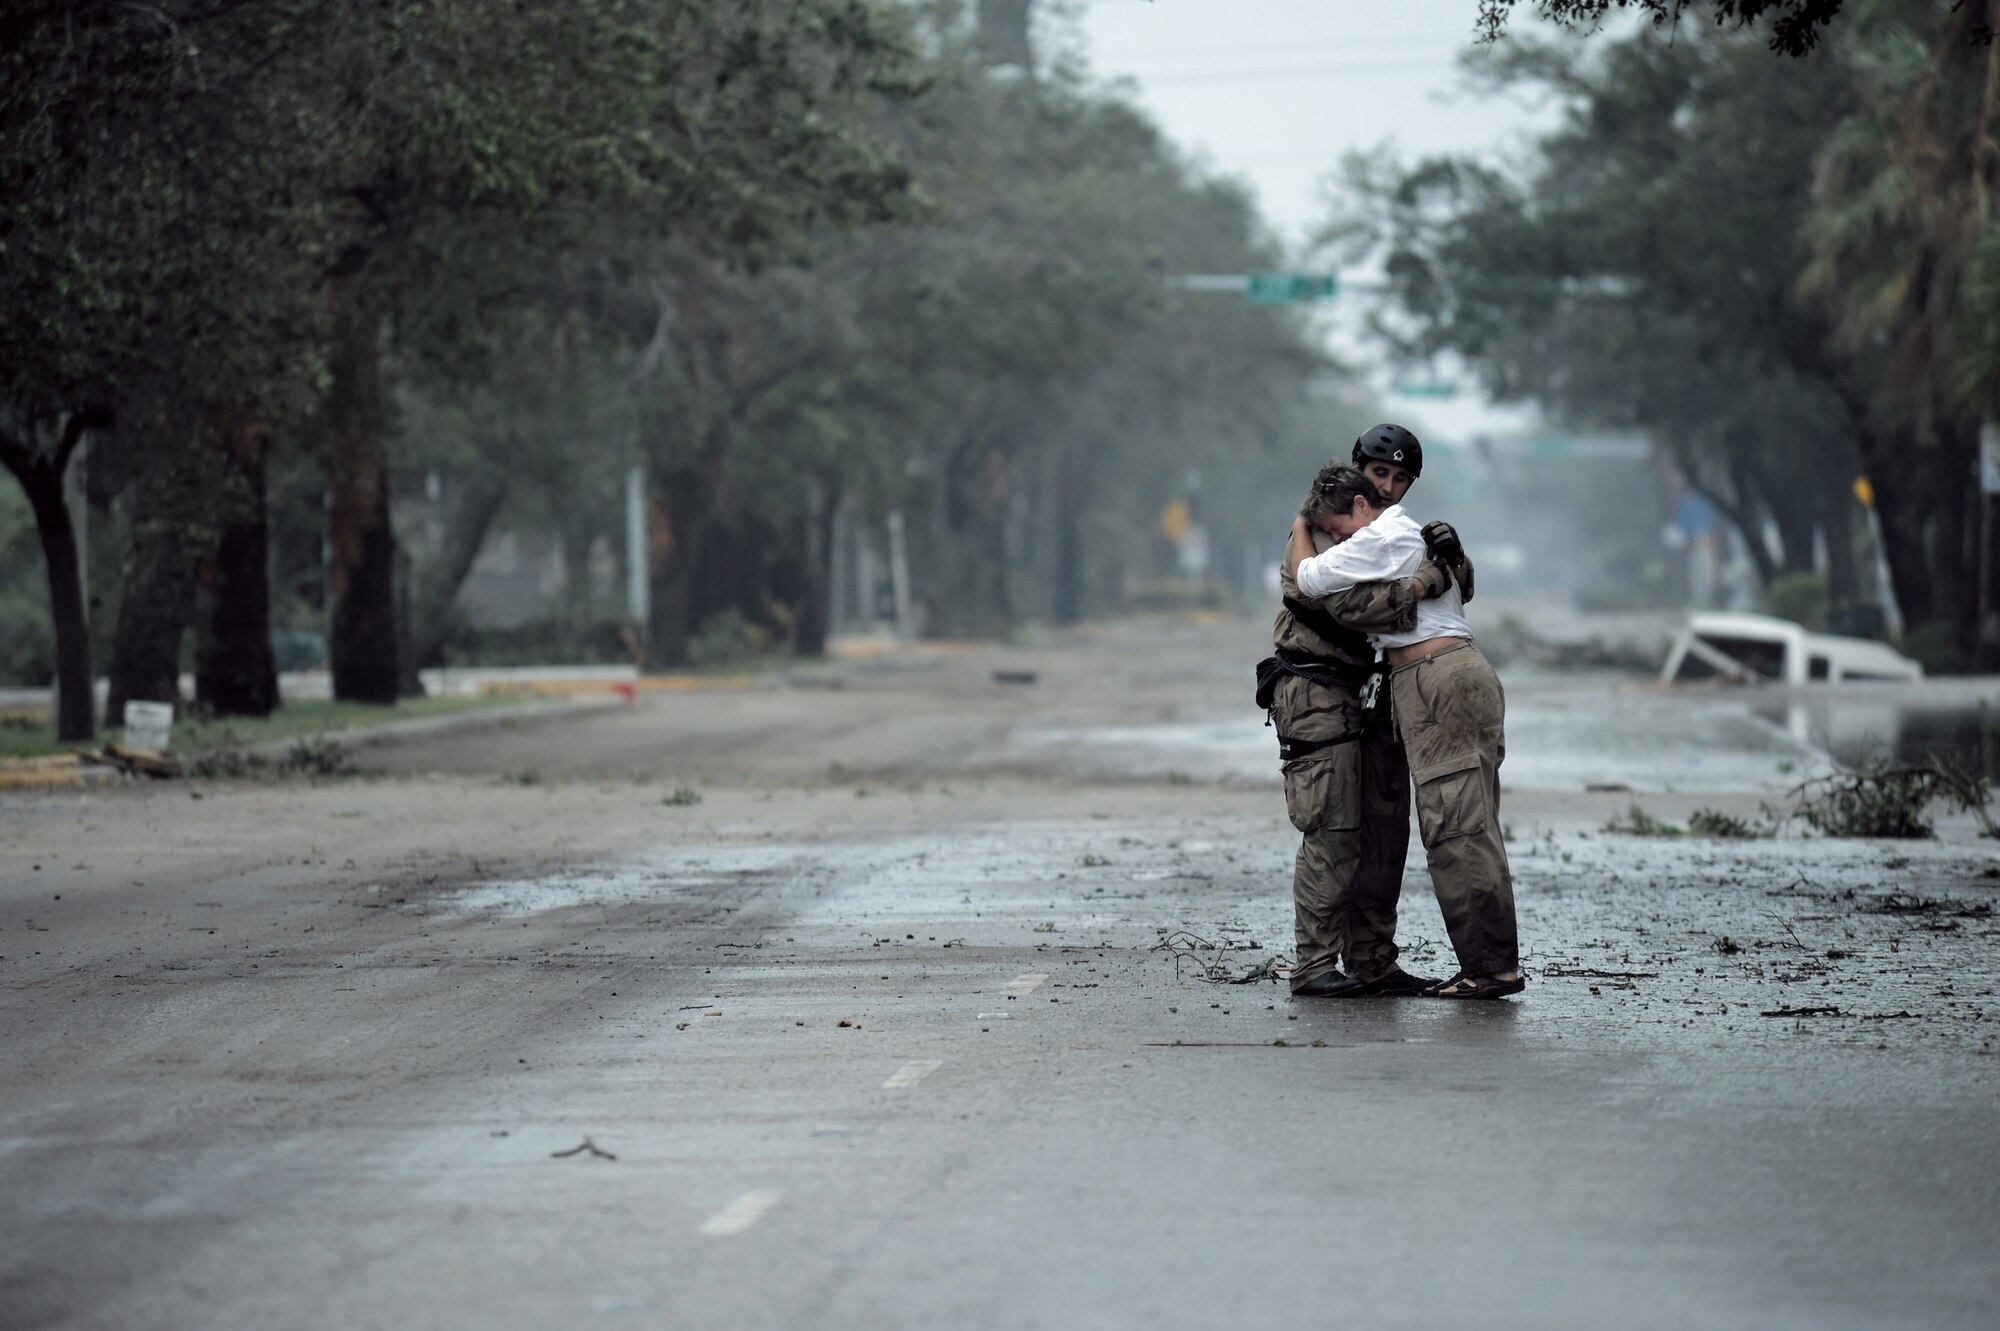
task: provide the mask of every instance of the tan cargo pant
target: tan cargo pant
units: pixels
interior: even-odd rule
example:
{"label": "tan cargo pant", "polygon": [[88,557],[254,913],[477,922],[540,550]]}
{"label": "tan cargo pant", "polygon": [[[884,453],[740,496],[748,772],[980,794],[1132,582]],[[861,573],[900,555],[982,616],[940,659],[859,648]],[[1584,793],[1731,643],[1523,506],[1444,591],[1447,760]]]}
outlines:
{"label": "tan cargo pant", "polygon": [[[1387,700],[1373,712],[1361,737],[1285,763],[1286,806],[1293,825],[1304,835],[1295,861],[1294,890],[1296,959],[1289,981],[1294,989],[1336,968],[1344,959],[1348,973],[1371,976],[1391,969],[1398,954],[1393,935],[1408,846],[1409,776],[1401,745],[1396,741]],[[1279,682],[1271,709],[1275,726],[1289,739],[1312,741],[1353,733],[1364,725],[1359,699],[1353,691],[1288,676]]]}
{"label": "tan cargo pant", "polygon": [[1518,940],[1510,871],[1499,816],[1498,770],[1504,758],[1504,695],[1499,678],[1469,640],[1394,670],[1389,678],[1396,720],[1415,786],[1419,826],[1437,899],[1462,972],[1476,975],[1509,972],[1519,968]]}

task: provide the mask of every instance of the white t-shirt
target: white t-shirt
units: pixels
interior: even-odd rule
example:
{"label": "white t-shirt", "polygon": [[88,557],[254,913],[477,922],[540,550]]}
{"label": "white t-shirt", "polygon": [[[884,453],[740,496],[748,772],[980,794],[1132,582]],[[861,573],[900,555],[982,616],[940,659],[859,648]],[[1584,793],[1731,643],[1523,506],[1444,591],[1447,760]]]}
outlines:
{"label": "white t-shirt", "polygon": [[[1296,566],[1295,581],[1302,595],[1313,598],[1330,595],[1362,583],[1414,576],[1426,553],[1419,525],[1398,505],[1391,505],[1371,523],[1346,539]],[[1440,637],[1473,637],[1464,615],[1462,593],[1455,579],[1440,596],[1418,601],[1416,626],[1408,632],[1369,634],[1370,643],[1379,649],[1408,646]]]}

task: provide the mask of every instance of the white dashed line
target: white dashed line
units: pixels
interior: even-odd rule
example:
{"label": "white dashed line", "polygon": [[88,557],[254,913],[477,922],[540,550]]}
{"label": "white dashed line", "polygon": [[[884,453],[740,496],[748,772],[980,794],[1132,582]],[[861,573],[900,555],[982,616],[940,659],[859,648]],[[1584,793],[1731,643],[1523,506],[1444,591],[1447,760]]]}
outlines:
{"label": "white dashed line", "polygon": [[1015,997],[1025,996],[1049,978],[1046,973],[1030,973],[1019,976],[1008,985],[1005,991],[1008,996]]}
{"label": "white dashed line", "polygon": [[777,1190],[753,1190],[744,1194],[701,1225],[698,1233],[709,1236],[729,1236],[739,1234],[748,1229],[779,1200],[780,1194]]}
{"label": "white dashed line", "polygon": [[914,1085],[938,1069],[942,1064],[942,1060],[916,1060],[909,1063],[886,1079],[882,1085],[883,1089],[903,1088]]}

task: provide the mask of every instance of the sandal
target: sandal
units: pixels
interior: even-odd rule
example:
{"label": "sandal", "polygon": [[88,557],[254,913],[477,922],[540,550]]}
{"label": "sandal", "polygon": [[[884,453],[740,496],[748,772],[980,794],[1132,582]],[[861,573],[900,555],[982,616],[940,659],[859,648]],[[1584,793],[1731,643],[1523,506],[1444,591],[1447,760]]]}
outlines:
{"label": "sandal", "polygon": [[1493,975],[1472,975],[1462,972],[1450,979],[1425,991],[1428,996],[1459,1000],[1480,1000],[1495,999],[1522,992],[1525,987],[1525,976],[1520,974],[1511,979],[1502,979]]}

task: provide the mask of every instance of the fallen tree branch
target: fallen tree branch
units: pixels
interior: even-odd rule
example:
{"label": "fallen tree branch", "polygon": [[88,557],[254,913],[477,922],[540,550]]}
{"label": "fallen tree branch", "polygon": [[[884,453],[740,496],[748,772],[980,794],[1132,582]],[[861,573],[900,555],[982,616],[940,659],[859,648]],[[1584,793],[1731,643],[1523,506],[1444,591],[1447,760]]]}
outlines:
{"label": "fallen tree branch", "polygon": [[617,1156],[596,1146],[590,1138],[586,1137],[578,1146],[566,1150],[551,1152],[551,1158],[568,1158],[586,1152],[592,1157],[610,1160],[616,1160]]}

